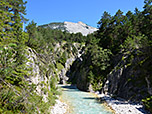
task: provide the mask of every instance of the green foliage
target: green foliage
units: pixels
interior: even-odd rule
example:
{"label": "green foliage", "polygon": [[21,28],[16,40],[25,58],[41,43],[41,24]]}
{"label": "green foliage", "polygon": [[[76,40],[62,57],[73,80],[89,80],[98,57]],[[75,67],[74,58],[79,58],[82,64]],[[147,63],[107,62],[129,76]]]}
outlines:
{"label": "green foliage", "polygon": [[65,50],[60,57],[58,61],[60,63],[64,66],[66,62],[67,56]]}
{"label": "green foliage", "polygon": [[[27,98],[27,88],[29,88],[29,92],[31,87],[29,85],[25,80],[24,76],[28,76],[28,74],[29,69],[27,69],[26,64],[25,64],[27,60],[25,56],[23,55],[25,47],[24,43],[25,43],[27,38],[27,34],[23,32],[22,31],[22,23],[23,17],[21,20],[21,18],[24,14],[24,4],[25,4],[22,0],[20,1],[7,1],[3,0],[1,1],[0,2],[0,18],[2,19],[0,22],[0,72],[0,95],[1,93],[0,101],[1,105],[0,106],[0,112],[3,113],[20,113],[21,111],[25,112],[25,107],[24,103],[26,98]],[[22,5],[21,6],[18,4],[22,3]]]}
{"label": "green foliage", "polygon": [[88,80],[92,83],[94,90],[100,90],[101,88],[102,82],[106,77],[107,73],[106,75],[106,69],[110,66],[109,59],[110,61],[109,57],[111,54],[110,50],[106,49],[101,49],[103,48],[96,46],[98,45],[95,45],[91,46],[93,45],[89,46],[87,52],[86,52],[87,54],[85,59],[89,59],[87,58],[89,57],[91,61],[90,71],[88,76]]}
{"label": "green foliage", "polygon": [[[30,75],[29,73],[30,69],[28,69],[26,64],[27,60],[25,56],[24,55],[25,53],[23,45],[21,46],[17,45],[13,43],[8,44],[10,45],[4,47],[0,47],[0,104],[1,102],[0,108],[0,112],[3,113],[33,113],[37,112],[42,113],[47,113],[48,110],[49,112],[49,107],[53,105],[55,102],[56,97],[54,96],[59,93],[57,93],[56,82],[56,78],[52,78],[50,88],[51,86],[51,92],[49,89],[45,88],[42,90],[40,91],[48,94],[47,102],[43,101],[43,96],[41,96],[36,93],[35,94],[36,89],[36,85],[32,84],[29,84],[24,77],[29,77]],[[47,83],[42,83],[45,84]]]}
{"label": "green foliage", "polygon": [[56,63],[56,66],[59,71],[60,71],[65,67],[60,63]]}
{"label": "green foliage", "polygon": [[[15,0],[17,1],[11,0],[1,0],[0,3],[0,113],[7,113],[11,114],[22,113],[49,113],[49,107],[55,104],[56,95],[57,93],[57,89],[53,86],[49,86],[52,87],[51,91],[47,88],[49,85],[43,84],[42,85],[46,85],[46,86],[41,92],[47,93],[48,96],[45,102],[43,96],[39,95],[36,93],[37,89],[37,86],[33,84],[30,84],[26,79],[33,75],[32,70],[30,67],[28,67],[26,63],[30,61],[28,60],[27,56],[28,54],[27,51],[27,45],[37,49],[39,45],[37,45],[38,41],[42,43],[39,44],[43,45],[42,40],[41,34],[37,32],[36,23],[35,25],[33,21],[27,28],[30,35],[22,31],[22,25],[25,20],[26,22],[26,20],[23,15],[25,15],[25,6],[26,2],[24,2],[21,0]],[[51,82],[53,85],[57,84],[55,80]],[[46,72],[48,72],[47,69]]]}
{"label": "green foliage", "polygon": [[38,33],[37,34],[36,22],[35,24],[33,20],[32,22],[27,25],[29,26],[26,26],[27,33],[29,34],[29,38],[27,42],[26,41],[26,45],[30,47],[37,48],[38,46],[37,42],[39,41],[36,41],[40,38],[35,38],[39,36],[37,35]]}
{"label": "green foliage", "polygon": [[[5,39],[6,44],[12,41],[13,41],[13,33],[14,35],[13,31],[9,31],[10,29],[14,29],[13,28],[10,24],[7,23],[11,22],[9,23],[13,23],[15,22],[11,20],[11,16],[13,16],[13,14],[9,12],[6,12],[4,8],[7,6],[12,7],[8,2],[0,1],[0,41],[4,41]],[[0,43],[1,46],[3,44],[1,43]]]}
{"label": "green foliage", "polygon": [[25,12],[25,6],[26,2],[24,2],[21,0],[14,1],[12,0],[1,0],[0,3],[0,20],[1,18],[0,25],[1,25],[0,28],[0,41],[1,41],[6,44],[11,42],[22,43],[24,44],[26,40],[27,37],[25,37],[25,33],[23,32],[22,31],[22,25],[24,21],[25,23],[26,19],[24,18]]}
{"label": "green foliage", "polygon": [[142,101],[145,105],[146,109],[148,109],[152,114],[152,96],[151,96],[149,97],[148,97],[142,100]]}
{"label": "green foliage", "polygon": [[129,37],[124,41],[123,45],[120,45],[121,48],[125,51],[132,51],[136,49],[140,49],[144,47],[144,46],[149,44],[148,43],[147,36],[146,38],[143,34],[143,36],[135,36],[131,37],[133,38]]}
{"label": "green foliage", "polygon": [[64,23],[56,22],[55,23],[51,23],[39,26],[45,28],[50,27],[48,28],[54,29],[54,27],[59,26],[58,29],[61,30],[65,30]]}
{"label": "green foliage", "polygon": [[[85,79],[86,76],[86,79],[87,83],[90,83],[95,91],[98,90],[100,90],[102,86],[102,81],[106,78],[108,71],[107,69],[110,67],[110,57],[112,53],[111,53],[109,49],[104,49],[96,44],[98,41],[97,42],[94,36],[93,39],[94,40],[87,41],[87,43],[86,47],[82,56],[82,60],[81,62],[79,61],[74,62],[74,64],[71,69],[70,71],[71,73],[73,72],[75,73],[76,71],[81,73],[83,74],[79,74],[85,77],[81,79]],[[73,78],[72,81],[74,83],[73,79],[74,80],[77,80]],[[90,39],[92,38],[89,35]],[[86,80],[81,80],[84,81]]]}
{"label": "green foliage", "polygon": [[[136,78],[140,83],[141,84],[135,86],[138,87],[144,86],[148,88],[146,83],[144,81],[146,76],[151,81],[148,83],[152,83],[151,78],[152,80],[152,73],[150,69],[152,68],[152,61],[151,63],[152,55],[152,33],[151,28],[152,12],[152,1],[150,0],[145,0],[144,10],[140,12],[136,7],[134,14],[130,11],[129,11],[124,15],[119,9],[114,16],[112,16],[106,12],[104,12],[104,13],[98,24],[99,29],[95,35],[94,35],[99,41],[97,44],[104,49],[110,49],[113,55],[111,56],[110,57],[110,63],[112,67],[110,67],[109,71],[117,70],[124,67],[124,66],[120,66],[125,64],[122,64],[126,62],[125,67],[129,67],[134,69],[136,71],[141,71],[140,75]],[[151,111],[152,107],[151,101],[151,97],[147,96],[147,98],[144,98],[143,101],[146,107]],[[90,72],[90,76],[91,80],[96,76],[93,72]],[[126,82],[135,81],[131,79],[133,78],[130,78],[126,79]],[[115,58],[115,57],[119,57],[120,56],[123,58],[117,58],[117,62]],[[146,92],[144,97],[149,94]],[[95,68],[94,67],[91,66],[91,69]],[[115,65],[115,69],[114,67],[113,65]],[[136,94],[140,94],[142,93],[138,93]],[[107,68],[106,71],[108,70]]]}
{"label": "green foliage", "polygon": [[[103,16],[98,23],[99,30],[95,33],[91,34],[86,37],[80,33],[74,34],[67,33],[60,30],[53,30],[47,27],[48,25],[52,26],[59,25],[60,29],[64,30],[63,23],[55,23],[37,27],[34,21],[30,22],[26,28],[26,32],[23,32],[23,23],[28,20],[24,18],[25,13],[25,4],[27,3],[22,0],[1,0],[0,3],[0,113],[48,113],[49,106],[55,104],[56,94],[58,94],[56,85],[57,81],[57,77],[55,76],[50,76],[51,72],[52,72],[56,75],[56,68],[60,71],[63,69],[66,62],[66,60],[71,53],[76,53],[77,51],[76,47],[72,43],[76,42],[85,44],[84,52],[82,55],[82,60],[75,61],[74,67],[70,70],[75,73],[78,71],[84,75],[82,79],[86,76],[87,82],[91,84],[94,90],[96,91],[101,89],[106,78],[110,71],[120,69],[121,65],[122,64],[118,64],[114,69],[114,65],[116,63],[114,58],[118,55],[122,55],[120,59],[117,63],[121,62],[121,61],[125,62],[127,67],[132,67],[135,69],[139,69],[143,72],[137,77],[141,80],[145,80],[148,75],[148,79],[152,80],[152,61],[152,33],[151,29],[152,23],[151,24],[152,16],[152,0],[145,0],[144,10],[141,12],[136,8],[133,14],[130,10],[124,15],[122,11],[118,10],[114,16],[111,16],[108,12],[104,12]],[[35,91],[37,91],[37,86],[33,84],[29,84],[25,77],[27,78],[32,75],[32,69],[28,68],[27,65],[28,60],[26,56],[26,52],[27,46],[36,50],[39,54],[37,55],[42,63],[39,65],[41,72],[40,74],[45,76],[50,79],[48,84],[43,81],[39,84],[43,88],[41,92],[48,95],[46,103],[44,100],[43,96],[37,94]],[[148,110],[149,109],[152,113],[152,97],[148,96],[142,100]],[[62,50],[55,49],[58,42],[65,52],[60,51]],[[132,81],[132,78],[129,78],[125,81],[129,82]],[[56,66],[51,60],[51,59],[56,60]],[[72,80],[75,84],[76,79]],[[64,40],[65,44],[61,44]],[[82,82],[86,82],[83,79]]]}

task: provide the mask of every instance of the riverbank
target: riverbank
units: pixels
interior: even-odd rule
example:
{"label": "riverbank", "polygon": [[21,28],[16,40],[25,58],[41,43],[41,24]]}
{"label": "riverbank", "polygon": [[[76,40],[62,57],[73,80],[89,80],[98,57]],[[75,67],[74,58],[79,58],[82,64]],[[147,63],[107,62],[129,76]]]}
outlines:
{"label": "riverbank", "polygon": [[52,107],[51,112],[51,114],[66,114],[68,112],[69,108],[69,107],[66,103],[62,102],[60,98],[58,99],[56,99],[56,104]]}
{"label": "riverbank", "polygon": [[[94,95],[95,95],[95,94],[87,92],[81,91],[76,88],[76,86],[66,85],[59,85],[62,89],[61,88],[62,92],[62,93],[59,100],[66,104],[65,108],[64,105],[61,105],[59,104],[61,103],[56,103],[56,107],[55,105],[53,108],[52,114],[65,114],[63,113],[70,114],[101,114],[99,113],[106,114],[113,114],[111,110],[110,110],[106,107],[105,106],[105,105],[99,102],[98,101]],[[70,107],[67,110],[66,106]],[[62,106],[64,107],[62,108],[59,107]],[[64,111],[61,110],[63,109]],[[57,105],[60,105],[60,106],[59,106]],[[65,110],[66,108],[66,112]],[[62,111],[59,111],[60,110]]]}
{"label": "riverbank", "polygon": [[[143,105],[136,103],[134,103],[126,101],[125,100],[120,98],[118,99],[111,98],[110,96],[103,94],[101,94],[95,93],[95,97],[97,97],[99,100],[100,98],[103,103],[104,101],[106,105],[117,114],[148,114],[144,109]],[[67,103],[63,102],[62,101],[60,97],[58,97],[60,98],[56,100],[56,102],[55,106],[52,107],[51,113],[54,114],[66,114],[70,109],[69,105]],[[75,94],[77,92],[73,90],[76,88],[75,86],[64,86],[64,92],[66,92],[70,91],[71,92],[67,94],[71,94],[70,96],[74,95],[73,94],[72,91],[74,91]],[[86,99],[90,100],[95,98],[92,97],[85,97],[81,100],[80,100],[76,99],[76,97],[77,96],[79,95],[77,95],[72,98],[74,99],[72,100],[75,100],[75,98],[77,102],[77,103],[81,103],[79,101],[83,102],[81,101],[85,99]],[[86,101],[84,102],[78,105],[80,105],[85,104],[86,102]],[[69,87],[72,90],[68,90]],[[66,99],[70,99],[69,97]],[[91,107],[93,105],[92,103]]]}
{"label": "riverbank", "polygon": [[147,114],[149,113],[145,111],[143,105],[139,104],[126,101],[125,100],[120,98],[118,99],[111,98],[110,96],[103,94],[97,94],[97,95],[101,100],[105,101],[110,108],[117,114]]}

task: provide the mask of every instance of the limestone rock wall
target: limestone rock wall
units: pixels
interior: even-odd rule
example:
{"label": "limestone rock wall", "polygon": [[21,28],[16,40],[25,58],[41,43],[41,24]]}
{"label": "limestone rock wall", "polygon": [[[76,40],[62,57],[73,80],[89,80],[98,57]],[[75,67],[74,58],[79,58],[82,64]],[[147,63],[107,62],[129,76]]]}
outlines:
{"label": "limestone rock wall", "polygon": [[[111,96],[120,97],[129,100],[137,101],[141,101],[142,99],[147,97],[148,95],[152,95],[151,91],[152,89],[152,84],[148,75],[145,75],[144,70],[139,64],[138,66],[138,60],[143,58],[140,58],[136,56],[135,57],[132,61],[132,64],[128,63],[129,56],[127,55],[120,55],[115,58],[116,61],[115,66],[115,67],[109,74],[106,81],[105,82],[102,92],[106,94],[113,95]],[[122,58],[122,57],[126,59],[119,59],[117,58]],[[118,60],[120,61],[117,61]]]}
{"label": "limestone rock wall", "polygon": [[53,64],[51,60],[51,57],[45,55],[45,56],[38,53],[33,49],[29,48],[27,50],[28,54],[27,56],[28,60],[27,65],[28,67],[32,68],[31,75],[28,77],[26,77],[27,81],[29,81],[30,84],[35,84],[36,86],[36,93],[41,96],[43,96],[43,99],[46,103],[48,100],[47,101],[48,93],[44,91],[44,88],[48,90],[49,92],[50,88],[50,82],[51,78],[55,76],[53,69],[48,66],[51,64]]}

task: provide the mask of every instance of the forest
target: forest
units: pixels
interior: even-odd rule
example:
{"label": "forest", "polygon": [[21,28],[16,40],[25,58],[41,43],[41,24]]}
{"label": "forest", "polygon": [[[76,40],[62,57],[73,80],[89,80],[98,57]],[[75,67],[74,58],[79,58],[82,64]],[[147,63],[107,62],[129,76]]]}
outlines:
{"label": "forest", "polygon": [[[128,97],[123,97],[126,99],[134,100],[142,102],[147,110],[149,110],[152,114],[152,43],[152,0],[145,0],[144,3],[143,11],[140,11],[136,8],[134,12],[128,11],[125,15],[120,9],[113,16],[105,11],[97,24],[98,26],[98,31],[88,35],[84,36],[80,33],[73,34],[59,30],[53,30],[49,28],[43,28],[42,26],[38,26],[34,21],[30,21],[23,32],[23,24],[29,20],[25,18],[26,12],[26,2],[22,0],[0,0],[0,113],[43,113],[48,111],[50,105],[51,106],[55,104],[56,95],[59,94],[57,87],[58,76],[54,77],[50,75],[50,85],[48,85],[50,89],[42,90],[43,92],[47,91],[49,96],[47,102],[44,102],[42,95],[36,93],[36,85],[26,80],[32,76],[33,68],[27,67],[28,57],[27,49],[35,50],[42,59],[44,55],[47,61],[48,57],[50,62],[45,61],[49,70],[42,68],[44,74],[47,76],[51,69],[62,69],[70,53],[75,53],[75,51],[71,51],[70,49],[73,43],[85,44],[85,47],[83,48],[82,61],[76,60],[71,67],[69,75],[71,75],[75,72],[84,72],[87,79],[87,83],[91,84],[94,91],[102,91],[104,85],[110,73],[121,68],[128,68],[132,72],[125,81],[130,85],[136,82],[140,84],[135,85],[138,91],[130,90],[136,93],[138,95],[132,94]],[[64,45],[65,53],[57,54],[55,52],[55,44],[65,42],[67,43]],[[77,77],[73,77],[68,80],[68,83],[76,84]],[[119,96],[119,91],[115,91],[114,96],[115,97]],[[53,57],[56,62],[54,63],[50,56]],[[54,55],[49,55],[51,51]],[[41,85],[46,85],[41,81]],[[53,74],[57,74],[54,70]]]}

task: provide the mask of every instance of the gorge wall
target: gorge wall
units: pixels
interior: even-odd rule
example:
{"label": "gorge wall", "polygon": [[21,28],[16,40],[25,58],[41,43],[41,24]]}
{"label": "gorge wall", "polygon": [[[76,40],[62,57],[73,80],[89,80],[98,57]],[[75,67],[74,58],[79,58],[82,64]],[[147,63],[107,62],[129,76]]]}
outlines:
{"label": "gorge wall", "polygon": [[49,91],[54,91],[50,89],[52,88],[57,89],[57,84],[59,83],[66,84],[69,78],[66,74],[70,67],[76,59],[80,57],[82,53],[81,50],[86,45],[77,43],[70,44],[71,47],[68,51],[66,46],[67,44],[66,42],[62,42],[60,43],[56,43],[52,52],[46,52],[42,54],[38,53],[34,49],[28,48],[27,51],[27,57],[29,62],[26,63],[28,67],[32,68],[31,75],[31,77],[26,77],[26,80],[29,81],[30,84],[35,84],[36,86],[36,93],[41,96],[42,96],[44,101],[47,102],[48,102],[49,96]]}
{"label": "gorge wall", "polygon": [[147,75],[149,71],[146,71],[147,67],[146,62],[143,66],[139,65],[139,58],[140,60],[143,58],[136,55],[135,54],[135,58],[131,60],[132,62],[128,61],[130,60],[130,55],[126,54],[123,54],[116,57],[115,58],[115,63],[114,68],[108,75],[106,81],[105,79],[105,83],[103,86],[102,92],[106,94],[111,94],[112,96],[119,97],[129,100],[136,101],[140,101],[146,97],[150,95],[152,95],[152,88],[150,76],[145,76],[146,73]]}
{"label": "gorge wall", "polygon": [[[109,95],[113,97],[120,97],[128,100],[141,102],[144,99],[152,95],[152,88],[151,79],[149,75],[151,71],[149,66],[151,65],[150,58],[146,58],[147,55],[141,55],[145,52],[144,48],[139,48],[138,44],[135,43],[135,47],[127,50],[123,49],[124,47],[115,55],[112,55],[110,49],[105,49],[99,46],[96,42],[100,43],[95,39],[93,33],[92,35],[85,37],[88,38],[85,43],[80,43],[68,42],[64,41],[55,43],[53,49],[50,53],[46,52],[50,62],[50,69],[49,71],[51,76],[55,76],[57,81],[58,82],[63,84],[67,83],[74,84],[78,87],[77,88],[83,91],[99,91],[99,93],[104,93]],[[60,24],[63,25],[58,23],[58,25],[47,25],[43,26],[45,29],[45,26],[56,26],[61,28]],[[83,42],[81,38],[77,41]],[[47,78],[43,78],[43,82],[47,82],[44,80]],[[80,23],[79,24],[84,26],[84,24]],[[49,63],[48,60],[45,64]],[[63,40],[65,38],[62,36]],[[45,55],[42,56],[45,58]],[[38,79],[33,79],[36,80]]]}
{"label": "gorge wall", "polygon": [[[96,90],[100,92],[98,93],[102,93],[110,95],[113,97],[120,97],[126,99],[126,100],[137,101],[141,102],[141,100],[148,96],[152,95],[152,85],[150,76],[148,75],[145,78],[145,74],[150,74],[149,73],[147,66],[152,63],[146,62],[142,65],[140,63],[141,60],[144,60],[144,57],[138,56],[137,50],[131,53],[135,53],[134,58],[131,57],[131,54],[123,53],[124,54],[119,54],[113,58],[114,67],[112,69],[104,79],[102,82],[97,84],[96,87],[100,89]],[[96,91],[93,87],[94,85],[89,81],[89,77],[90,65],[89,66],[90,60],[88,56],[86,56],[82,55],[81,57],[76,59],[73,63],[70,69],[67,73],[69,77],[69,81],[77,85],[78,89],[85,91]],[[102,87],[98,85],[100,85],[101,83]]]}

